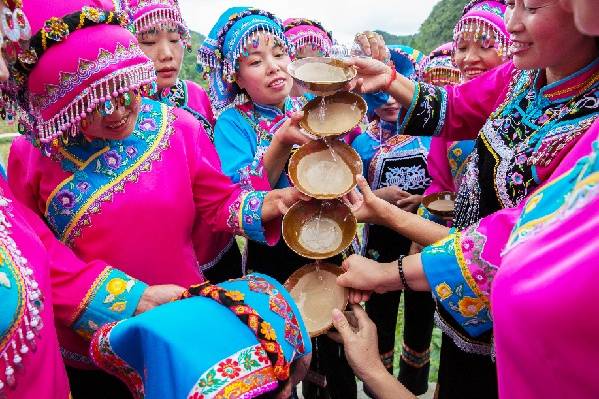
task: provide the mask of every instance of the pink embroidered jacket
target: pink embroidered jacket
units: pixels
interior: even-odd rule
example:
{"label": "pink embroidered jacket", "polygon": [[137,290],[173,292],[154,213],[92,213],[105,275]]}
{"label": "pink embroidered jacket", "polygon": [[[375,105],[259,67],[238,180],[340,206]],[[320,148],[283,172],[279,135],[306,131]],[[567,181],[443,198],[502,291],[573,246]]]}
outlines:
{"label": "pink embroidered jacket", "polygon": [[[58,238],[72,248],[82,260],[101,259],[150,284],[172,283],[187,286],[203,281],[198,261],[201,257],[213,259],[219,249],[202,246],[201,238],[210,236],[214,230],[246,235],[253,239],[274,244],[279,238],[280,221],[274,220],[265,232],[261,223],[262,203],[266,193],[233,183],[221,172],[218,156],[198,122],[187,112],[144,98],[136,127],[132,135],[123,140],[95,140],[88,142],[82,138],[62,147],[54,158],[47,157],[21,137],[14,142],[9,159],[9,181],[17,197],[44,219]],[[70,337],[62,342],[74,360],[86,360],[79,356],[87,353],[87,343]]]}

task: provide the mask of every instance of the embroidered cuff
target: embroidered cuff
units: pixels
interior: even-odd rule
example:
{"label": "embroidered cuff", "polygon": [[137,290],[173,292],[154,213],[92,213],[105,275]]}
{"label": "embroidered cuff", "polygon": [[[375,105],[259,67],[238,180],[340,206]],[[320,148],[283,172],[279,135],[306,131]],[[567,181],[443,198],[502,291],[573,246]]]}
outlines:
{"label": "embroidered cuff", "polygon": [[119,270],[107,267],[100,275],[93,284],[81,304],[72,324],[72,328],[79,334],[88,339],[90,339],[94,332],[103,325],[107,323],[121,320],[132,316],[136,309],[140,299],[143,293],[148,286],[144,283],[131,277]]}
{"label": "embroidered cuff", "polygon": [[447,107],[447,93],[444,88],[422,83],[415,83],[414,97],[410,106],[402,118],[404,118],[400,126],[402,134],[426,136],[434,136],[439,135],[444,125]]}
{"label": "embroidered cuff", "polygon": [[444,219],[439,216],[432,214],[424,205],[420,204],[418,210],[417,209],[417,214],[423,218],[434,222],[441,225],[445,226],[448,224],[447,223]]}
{"label": "embroidered cuff", "polygon": [[420,92],[420,86],[418,82],[414,82],[415,87],[414,88],[414,94],[410,105],[405,113],[400,112],[398,119],[398,134],[404,134],[406,127],[412,116],[418,100]]}
{"label": "embroidered cuff", "polygon": [[262,208],[267,191],[251,191],[244,194],[242,199],[241,206],[239,213],[241,232],[243,235],[254,241],[266,243],[265,229],[262,223]]}
{"label": "embroidered cuff", "polygon": [[480,291],[461,254],[461,242],[460,235],[453,229],[448,237],[430,246],[424,248],[421,256],[424,272],[437,302],[473,337],[478,336],[492,328],[492,321],[488,304],[488,298]]}

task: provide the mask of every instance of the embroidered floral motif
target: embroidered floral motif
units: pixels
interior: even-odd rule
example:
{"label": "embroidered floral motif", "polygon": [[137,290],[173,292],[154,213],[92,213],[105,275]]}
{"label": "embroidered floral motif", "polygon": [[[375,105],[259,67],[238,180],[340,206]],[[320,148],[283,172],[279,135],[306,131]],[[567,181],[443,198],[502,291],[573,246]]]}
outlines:
{"label": "embroidered floral motif", "polygon": [[286,360],[280,344],[276,340],[276,336],[269,323],[264,320],[256,311],[242,300],[233,300],[228,294],[229,291],[221,287],[207,283],[190,287],[187,291],[182,294],[181,298],[187,298],[195,296],[202,296],[213,300],[225,306],[235,314],[241,322],[248,326],[255,335],[270,360],[274,374],[278,380],[283,381],[289,378],[290,368],[290,363]]}
{"label": "embroidered floral motif", "polygon": [[278,290],[267,281],[259,277],[252,275],[247,276],[248,286],[251,291],[264,294],[269,295],[269,306],[271,310],[285,320],[285,338],[296,351],[300,354],[306,353],[301,332],[298,321],[288,302]]}
{"label": "embroidered floral motif", "polygon": [[128,387],[131,393],[135,399],[143,399],[145,394],[142,377],[135,369],[130,366],[114,352],[110,344],[110,334],[112,330],[117,323],[110,323],[101,327],[94,336],[90,346],[90,354],[95,364],[122,380]]}
{"label": "embroidered floral motif", "polygon": [[72,327],[76,332],[86,338],[90,338],[99,327],[108,322],[119,320],[132,315],[143,292],[147,288],[146,284],[142,283],[120,271],[109,267],[104,270],[89,289],[87,294],[79,306],[77,311],[73,316]]}
{"label": "embroidered floral motif", "polygon": [[374,155],[368,167],[368,172],[369,182],[372,189],[377,189],[390,186],[396,186],[403,190],[416,194],[422,194],[426,188],[430,185],[430,179],[426,167],[426,158],[428,154],[428,146],[424,143],[422,138],[396,134],[381,143],[377,151]]}
{"label": "embroidered floral motif", "polygon": [[242,350],[219,362],[205,371],[188,394],[188,399],[209,398],[255,397],[250,394],[264,393],[275,389],[278,384],[277,380],[273,373],[270,361],[261,345],[257,344]]}
{"label": "embroidered floral motif", "polygon": [[542,188],[527,200],[523,211],[510,236],[504,252],[506,253],[516,246],[526,241],[555,222],[563,219],[593,198],[597,193],[596,188],[599,184],[599,178],[597,172],[599,168],[598,155],[599,144],[593,143],[594,151],[591,155],[580,159],[573,168]]}
{"label": "embroidered floral motif", "polygon": [[[174,114],[164,105],[144,98],[136,128],[130,137],[123,140],[100,141],[95,140],[87,144],[83,138],[66,146],[61,153],[56,155],[65,170],[72,172],[72,176],[63,181],[47,199],[46,219],[53,230],[62,241],[70,246],[83,230],[91,225],[91,216],[101,212],[103,202],[111,201],[115,193],[122,193],[127,183],[131,184],[137,181],[142,172],[150,171],[153,163],[160,159],[162,151],[166,150],[173,128]],[[141,121],[146,121],[145,130],[141,126]]]}

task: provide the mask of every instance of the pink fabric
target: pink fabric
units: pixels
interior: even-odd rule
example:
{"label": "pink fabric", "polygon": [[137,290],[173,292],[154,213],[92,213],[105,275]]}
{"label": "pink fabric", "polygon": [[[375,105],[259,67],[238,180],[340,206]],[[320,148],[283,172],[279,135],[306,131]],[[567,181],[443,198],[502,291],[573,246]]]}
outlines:
{"label": "pink fabric", "polygon": [[[329,49],[333,44],[327,33],[315,26],[309,25],[300,25],[293,28],[289,29],[285,31],[285,35],[294,45],[303,38],[310,36],[316,37],[328,45]],[[293,21],[295,19],[288,19],[282,22],[284,26]]]}
{"label": "pink fabric", "polygon": [[427,160],[427,167],[429,174],[431,177],[431,184],[425,191],[424,196],[444,191],[457,192],[450,169],[447,152],[451,144],[452,143],[440,137],[432,137],[430,148]]}
{"label": "pink fabric", "polygon": [[[506,9],[506,5],[497,1],[482,1],[475,5],[461,17],[455,27],[458,27],[471,21],[481,21],[494,27],[503,35],[505,39],[509,38],[509,34],[505,25],[504,16]],[[502,15],[499,15],[488,10],[493,8],[500,10]]]}
{"label": "pink fabric", "polygon": [[490,115],[505,100],[511,79],[516,69],[512,62],[507,62],[468,82],[454,86],[446,86],[447,96],[447,108],[444,125],[439,135],[448,141],[470,139],[475,139]]}
{"label": "pink fabric", "polygon": [[93,261],[86,263],[78,260],[68,248],[58,241],[37,215],[14,199],[6,182],[0,178],[0,190],[7,198],[12,199],[13,215],[10,219],[11,226],[11,236],[33,270],[35,279],[39,284],[44,297],[44,308],[41,313],[44,325],[37,340],[37,350],[23,355],[23,368],[16,373],[17,379],[16,390],[7,390],[8,398],[31,399],[65,399],[69,397],[69,390],[67,378],[59,348],[55,326],[62,331],[66,331],[72,322],[80,304],[95,280],[107,266],[104,262]]}
{"label": "pink fabric", "polygon": [[[100,55],[98,49],[114,54],[118,45],[129,49],[131,43],[137,43],[135,37],[128,31],[119,26],[111,25],[100,25],[87,28],[71,33],[67,40],[47,50],[32,71],[28,83],[28,88],[33,96],[44,96],[50,86],[56,86],[63,79],[62,74],[67,73],[76,74],[81,60],[96,61]],[[69,104],[91,84],[109,75],[125,68],[147,63],[149,60],[141,51],[137,56],[124,58],[115,63],[104,66],[99,71],[92,73],[69,91],[56,102],[40,109],[43,120],[48,120]]]}
{"label": "pink fabric", "polygon": [[[188,112],[178,109],[172,109],[177,118],[174,124],[175,132],[170,138],[168,148],[162,151],[161,159],[152,163],[150,171],[140,174],[137,180],[126,182],[124,192],[116,193],[111,202],[103,202],[101,212],[90,214],[90,224],[73,243],[72,249],[80,258],[87,260],[100,258],[130,275],[151,285],[171,283],[187,286],[204,281],[197,265],[200,258],[213,259],[220,250],[209,245],[201,246],[201,240],[211,235],[211,229],[230,232],[227,222],[230,215],[229,208],[238,197],[241,189],[220,172],[220,162],[217,154],[207,135],[202,131],[199,124]],[[11,186],[16,196],[39,215],[44,215],[48,198],[57,185],[70,176],[58,163],[44,156],[23,138],[17,138],[12,146],[8,165]],[[266,239],[273,245],[278,239],[280,232],[280,220],[276,220],[267,226]],[[70,348],[79,353],[85,353],[86,344],[72,336],[69,340]],[[204,252],[196,254],[194,239]]]}
{"label": "pink fabric", "polygon": [[[504,253],[507,241],[526,204],[524,200],[518,208],[506,209],[484,218],[478,226],[473,226],[462,232],[459,243],[469,275],[479,291],[480,299],[486,303],[490,297],[494,326],[494,339],[498,370],[499,397],[514,399],[571,397],[576,398],[590,398],[599,396],[599,384],[595,372],[599,349],[596,333],[599,329],[599,322],[592,309],[599,299],[596,283],[599,278],[599,238],[599,218],[595,214],[599,208],[599,197],[596,184],[592,192],[584,194],[589,199],[566,216],[551,215],[545,222],[545,226]],[[592,142],[599,138],[599,122],[595,122],[555,170],[547,185],[572,168],[580,158],[589,154]],[[599,179],[596,169],[593,176]]]}
{"label": "pink fabric", "polygon": [[192,109],[196,111],[205,116],[209,123],[213,126],[215,125],[216,121],[209,97],[205,90],[201,86],[196,83],[192,81],[187,80],[186,82],[188,90],[188,106]]}
{"label": "pink fabric", "polygon": [[[599,279],[599,218],[596,214],[599,207],[599,194],[593,197],[589,194],[590,201],[566,217],[548,224],[544,230],[513,248],[503,258],[502,265],[493,285],[492,297],[500,397],[508,398],[555,397],[590,398],[599,396],[599,383],[596,372],[596,363],[599,356],[599,346],[596,333],[599,329],[599,321],[592,307],[599,301],[596,283]],[[554,176],[562,175],[579,158],[589,153],[590,143],[598,138],[599,122],[595,123],[556,170]],[[518,334],[514,330],[514,326],[518,326]]]}

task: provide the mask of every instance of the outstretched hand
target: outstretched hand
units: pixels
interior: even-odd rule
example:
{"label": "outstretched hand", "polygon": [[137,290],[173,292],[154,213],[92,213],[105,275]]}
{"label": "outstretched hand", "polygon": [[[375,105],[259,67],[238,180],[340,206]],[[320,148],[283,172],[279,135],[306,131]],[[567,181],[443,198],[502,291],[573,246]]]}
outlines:
{"label": "outstretched hand", "polygon": [[302,145],[311,141],[310,136],[303,132],[299,124],[304,115],[303,111],[299,111],[293,113],[283,122],[274,135],[275,139],[280,141],[284,145],[288,147],[295,145]]}
{"label": "outstretched hand", "polygon": [[368,58],[353,57],[346,61],[345,61],[347,65],[355,67],[357,72],[356,78],[349,84],[348,89],[356,92],[362,94],[382,91],[388,84],[392,76],[392,71],[391,67],[376,59]]}
{"label": "outstretched hand", "polygon": [[387,207],[392,206],[384,200],[376,196],[370,188],[364,177],[360,175],[361,176],[357,176],[357,186],[362,195],[362,200],[355,205],[359,206],[352,206],[352,211],[359,222],[375,224],[383,224],[387,211]]}
{"label": "outstretched hand", "polygon": [[384,366],[380,358],[378,347],[377,332],[375,324],[369,318],[364,309],[358,305],[352,305],[352,313],[346,312],[346,314],[337,309],[332,310],[333,323],[337,331],[327,333],[331,339],[343,344],[346,357],[349,364],[358,378],[364,380],[366,375],[372,374],[375,371],[380,371],[384,370]]}

